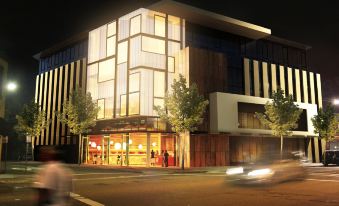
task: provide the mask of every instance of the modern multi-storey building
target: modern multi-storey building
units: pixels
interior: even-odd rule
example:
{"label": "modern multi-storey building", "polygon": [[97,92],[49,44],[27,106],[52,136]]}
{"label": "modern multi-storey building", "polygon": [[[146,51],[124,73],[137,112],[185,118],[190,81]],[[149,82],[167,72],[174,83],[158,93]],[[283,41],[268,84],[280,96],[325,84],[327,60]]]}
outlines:
{"label": "modern multi-storey building", "polygon": [[120,17],[113,18],[111,22],[67,40],[35,56],[40,62],[39,74],[36,80],[36,100],[52,121],[50,125],[34,142],[34,146],[53,145],[60,145],[67,150],[69,161],[75,161],[78,141],[55,116],[55,111],[62,111],[62,102],[69,97],[69,92],[78,86],[86,89],[100,108],[95,128],[86,136],[83,145],[84,157],[83,162],[91,164],[132,165],[150,166],[151,150],[155,152],[157,165],[161,165],[163,151],[167,150],[169,154],[169,165],[178,166],[180,157],[178,147],[179,140],[166,123],[159,119],[154,109],[154,105],[163,105],[166,92],[171,92],[171,83],[182,73],[190,83],[196,83],[200,91],[210,102],[202,124],[186,143],[186,154],[188,166],[214,166],[253,161],[268,151],[279,150],[280,139],[272,136],[272,132],[266,128],[255,118],[254,113],[264,111],[264,105],[269,99],[272,93],[279,87],[287,94],[293,95],[295,101],[303,111],[296,130],[285,141],[285,151],[302,150],[314,161],[319,161],[322,151],[322,143],[316,136],[310,119],[317,113],[317,109],[322,106],[322,99],[320,75],[309,71],[309,47],[304,45],[272,36],[270,29],[265,28],[176,2],[167,0],[158,2],[147,8],[141,8]]}

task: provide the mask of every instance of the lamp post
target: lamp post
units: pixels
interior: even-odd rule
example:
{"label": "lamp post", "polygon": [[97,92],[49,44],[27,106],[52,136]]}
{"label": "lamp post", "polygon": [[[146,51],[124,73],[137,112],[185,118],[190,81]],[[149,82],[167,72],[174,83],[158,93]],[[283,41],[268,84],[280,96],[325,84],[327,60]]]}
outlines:
{"label": "lamp post", "polygon": [[[7,170],[7,155],[8,157],[7,153],[8,141],[8,136],[6,136],[2,138],[2,144],[5,144],[5,154],[4,154],[5,156],[4,169],[5,174]],[[17,84],[15,82],[9,81],[6,86],[6,90],[5,88],[6,93],[8,92],[12,93],[10,92],[15,92],[17,88]],[[0,155],[0,161],[1,159],[1,153]]]}

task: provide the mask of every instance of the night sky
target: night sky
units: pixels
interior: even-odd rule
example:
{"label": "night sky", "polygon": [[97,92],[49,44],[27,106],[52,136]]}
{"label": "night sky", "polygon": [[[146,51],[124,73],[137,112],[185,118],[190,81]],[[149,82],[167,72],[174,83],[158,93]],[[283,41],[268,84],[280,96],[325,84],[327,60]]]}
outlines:
{"label": "night sky", "polygon": [[[122,15],[140,7],[150,5],[155,0],[122,1],[118,0],[102,1],[84,0],[80,1],[62,0],[54,1],[50,0],[30,1],[7,0],[0,3],[0,55],[9,61],[9,79],[19,83],[19,88],[17,92],[9,95],[9,106],[14,112],[19,109],[22,104],[31,100],[34,96],[35,76],[38,72],[38,62],[31,56],[49,47],[78,33],[92,29],[110,21],[113,17]],[[318,1],[304,1],[300,0],[288,1],[242,1],[238,0],[224,1],[196,1],[179,0],[181,2],[251,23],[270,28],[273,35],[312,46],[311,55],[311,71],[319,72],[322,76],[324,98],[328,100],[338,96],[339,83],[339,1],[322,1],[321,5]]]}

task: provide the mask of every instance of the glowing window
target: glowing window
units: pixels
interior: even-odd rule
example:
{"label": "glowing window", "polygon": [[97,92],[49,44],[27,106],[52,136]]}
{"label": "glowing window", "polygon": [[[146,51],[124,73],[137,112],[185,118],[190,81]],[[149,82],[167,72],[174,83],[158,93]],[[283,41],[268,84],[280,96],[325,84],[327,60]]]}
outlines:
{"label": "glowing window", "polygon": [[180,41],[180,18],[169,15],[168,18],[168,38],[171,39]]}
{"label": "glowing window", "polygon": [[107,33],[107,37],[108,37],[112,36],[116,34],[116,22],[111,22],[113,23],[108,24],[107,30],[108,28]]}
{"label": "glowing window", "polygon": [[114,98],[106,98],[105,101],[105,109],[104,111],[105,119],[109,119],[113,118],[113,112]]}
{"label": "glowing window", "polygon": [[140,73],[132,73],[134,74],[130,74],[129,85],[129,92],[133,92],[140,91],[139,86],[140,88]]}
{"label": "glowing window", "polygon": [[114,79],[115,71],[115,58],[112,58],[105,61],[99,63],[99,69],[98,82],[101,82],[109,80]]}
{"label": "glowing window", "polygon": [[134,93],[130,94],[129,95],[129,115],[132,115],[139,114],[139,92]]}
{"label": "glowing window", "polygon": [[104,117],[105,105],[105,101],[104,99],[100,99],[98,100],[97,101],[97,102],[99,109],[97,116],[97,119],[103,119]]}
{"label": "glowing window", "polygon": [[113,36],[107,39],[107,56],[110,56],[115,55],[116,39],[116,38],[117,37]]}
{"label": "glowing window", "polygon": [[170,57],[169,55],[168,60],[168,72],[170,72],[174,73],[175,71],[175,58],[174,57]]}
{"label": "glowing window", "polygon": [[90,63],[96,61],[97,61],[106,57],[106,25],[103,26],[98,28],[94,30],[89,32],[88,52],[88,62]]}
{"label": "glowing window", "polygon": [[119,64],[125,62],[127,62],[127,57],[128,53],[127,55],[128,49],[128,43],[126,40],[125,42],[119,43],[118,46],[118,58],[117,63]]}
{"label": "glowing window", "polygon": [[164,97],[165,95],[165,73],[163,72],[154,71],[154,97]]}
{"label": "glowing window", "polygon": [[120,116],[126,116],[126,95],[121,95],[120,100],[120,105],[121,109],[120,112]]}
{"label": "glowing window", "polygon": [[142,36],[142,50],[148,52],[156,53],[161,54],[165,54],[165,42],[166,41],[144,36]]}
{"label": "glowing window", "polygon": [[154,98],[154,106],[160,106],[162,109],[164,106],[164,99],[160,98]]}
{"label": "glowing window", "polygon": [[136,16],[132,18],[131,17],[130,24],[130,36],[132,36],[132,35],[140,33],[141,29],[141,15],[137,15],[139,16]]}
{"label": "glowing window", "polygon": [[154,19],[155,23],[154,21],[155,30],[153,31],[155,31],[155,35],[165,37],[165,17],[160,16],[156,15],[155,15]]}

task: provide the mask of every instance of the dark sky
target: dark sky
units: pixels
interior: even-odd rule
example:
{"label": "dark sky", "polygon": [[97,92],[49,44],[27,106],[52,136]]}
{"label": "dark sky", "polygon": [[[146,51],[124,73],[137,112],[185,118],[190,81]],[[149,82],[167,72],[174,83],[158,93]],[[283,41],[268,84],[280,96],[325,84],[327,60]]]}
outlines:
{"label": "dark sky", "polygon": [[[117,0],[103,1],[84,0],[80,1],[62,0],[54,1],[50,0],[30,1],[8,0],[1,2],[0,7],[1,14],[0,21],[0,55],[5,57],[9,62],[9,78],[18,82],[20,87],[17,93],[9,95],[10,104],[17,107],[33,98],[35,83],[35,76],[38,71],[38,62],[31,57],[33,55],[73,35],[99,26],[111,20],[113,16],[118,16],[142,6],[146,6],[157,1],[151,0],[123,1]],[[321,73],[323,82],[323,91],[328,99],[336,97],[339,86],[339,41],[339,1],[309,1],[305,0],[283,1],[243,1],[239,0],[223,1],[196,1],[179,0],[183,2],[198,7],[262,26],[270,28],[273,35],[312,46],[310,70]]]}

